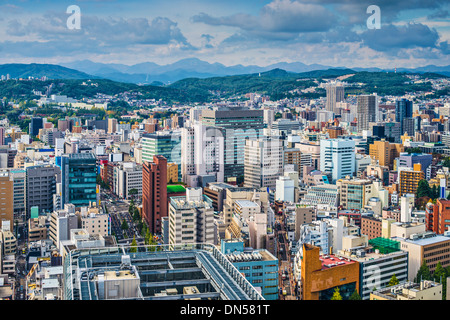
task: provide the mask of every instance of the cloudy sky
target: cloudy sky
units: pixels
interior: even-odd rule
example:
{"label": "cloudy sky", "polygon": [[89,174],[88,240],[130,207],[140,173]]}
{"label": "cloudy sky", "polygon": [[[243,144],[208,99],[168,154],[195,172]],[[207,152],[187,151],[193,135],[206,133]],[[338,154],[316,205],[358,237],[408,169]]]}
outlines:
{"label": "cloudy sky", "polygon": [[[252,0],[126,0],[61,0],[57,1],[41,0],[0,0],[0,63],[59,63],[87,59],[98,62],[132,64],[147,62],[166,64],[185,58],[195,57],[212,63],[217,62],[230,66],[235,64],[264,66],[280,62],[298,62],[351,67],[418,67],[428,65],[450,65],[450,1],[444,0]],[[71,30],[67,28],[67,19],[71,16],[65,12],[70,5],[77,5],[81,11],[81,30]],[[377,5],[381,12],[381,29],[368,29],[366,21],[372,14],[366,12],[369,5]]]}

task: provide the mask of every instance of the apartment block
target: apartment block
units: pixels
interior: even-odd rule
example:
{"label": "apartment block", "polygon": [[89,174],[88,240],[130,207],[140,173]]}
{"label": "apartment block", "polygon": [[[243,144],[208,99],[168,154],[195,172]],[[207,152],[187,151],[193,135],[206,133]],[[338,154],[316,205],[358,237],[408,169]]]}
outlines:
{"label": "apartment block", "polygon": [[171,197],[169,204],[169,245],[193,243],[205,243],[214,244],[214,213],[211,200],[202,194],[202,188],[186,188],[186,197]]}

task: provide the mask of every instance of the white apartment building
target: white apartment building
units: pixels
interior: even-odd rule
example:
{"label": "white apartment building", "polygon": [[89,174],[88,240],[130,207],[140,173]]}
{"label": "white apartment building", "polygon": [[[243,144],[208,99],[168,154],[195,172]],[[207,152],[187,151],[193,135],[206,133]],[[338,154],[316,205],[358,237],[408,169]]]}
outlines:
{"label": "white apartment building", "polygon": [[139,165],[134,162],[124,162],[114,167],[114,193],[121,198],[127,199],[131,197],[130,190],[135,189],[137,190],[137,194],[135,196],[142,197],[142,165]]}
{"label": "white apartment building", "polygon": [[353,176],[355,168],[355,143],[353,140],[341,139],[324,139],[320,141],[320,169],[323,173],[330,172],[332,176],[332,180],[335,181],[343,178],[347,176]]}
{"label": "white apartment building", "polygon": [[276,188],[276,180],[283,175],[284,152],[282,140],[277,137],[266,137],[254,140],[246,140],[244,151],[244,187],[255,188],[267,187],[272,188]]}
{"label": "white apartment building", "polygon": [[196,243],[208,243],[213,244],[215,231],[214,222],[214,210],[210,199],[202,194],[202,188],[186,188],[186,196],[175,197],[171,197],[169,203],[169,245]]}
{"label": "white apartment building", "polygon": [[221,133],[220,129],[199,124],[195,124],[191,127],[181,128],[181,175],[184,182],[191,186],[198,186],[198,176],[214,176],[215,182],[224,182],[224,138]]}

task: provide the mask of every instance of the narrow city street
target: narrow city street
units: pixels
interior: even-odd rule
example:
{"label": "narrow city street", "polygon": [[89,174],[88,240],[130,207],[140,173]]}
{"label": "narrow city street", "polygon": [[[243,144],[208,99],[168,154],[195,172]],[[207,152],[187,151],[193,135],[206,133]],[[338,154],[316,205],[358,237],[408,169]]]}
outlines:
{"label": "narrow city street", "polygon": [[275,230],[277,241],[277,248],[279,263],[279,300],[296,300],[295,289],[295,283],[293,277],[291,262],[291,257],[289,247],[289,242],[287,238],[287,234],[283,216],[279,214],[276,218],[276,226]]}

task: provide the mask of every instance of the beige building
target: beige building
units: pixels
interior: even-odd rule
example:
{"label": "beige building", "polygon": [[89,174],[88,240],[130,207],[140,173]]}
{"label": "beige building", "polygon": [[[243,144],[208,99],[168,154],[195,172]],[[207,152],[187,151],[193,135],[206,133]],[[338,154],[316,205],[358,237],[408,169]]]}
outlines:
{"label": "beige building", "polygon": [[393,237],[392,239],[400,242],[400,249],[408,252],[408,279],[412,282],[415,278],[420,267],[424,260],[429,268],[431,273],[435,271],[437,263],[440,262],[443,268],[447,268],[450,264],[450,237],[438,235],[432,232],[424,232],[426,233],[415,234],[411,234],[409,238],[405,238]]}
{"label": "beige building", "polygon": [[168,217],[169,223],[169,245],[195,243],[205,243],[214,244],[215,235],[214,220],[214,210],[211,200],[202,194],[202,188],[186,188],[186,196],[171,197],[169,201]]}
{"label": "beige building", "polygon": [[384,288],[370,293],[370,300],[442,300],[442,284],[431,281],[425,280],[418,283],[408,282],[399,284],[394,286]]}
{"label": "beige building", "polygon": [[178,165],[175,163],[168,163],[167,166],[167,182],[168,184],[176,182],[178,182]]}
{"label": "beige building", "polygon": [[106,237],[110,234],[109,225],[109,215],[100,211],[99,207],[81,207],[81,211],[76,213],[80,218],[81,223],[80,224],[82,229],[86,230],[90,234],[97,235],[101,235],[102,237]]}
{"label": "beige building", "polygon": [[395,158],[399,157],[400,153],[404,152],[404,148],[402,144],[393,143],[383,140],[379,141],[374,141],[374,143],[369,146],[369,153],[371,158],[377,161],[380,166],[385,166],[392,170],[393,168]]}
{"label": "beige building", "polygon": [[30,218],[28,221],[28,240],[29,242],[33,242],[47,239],[47,237],[46,216],[40,216],[37,218]]}
{"label": "beige building", "polygon": [[258,189],[252,188],[227,188],[226,191],[226,197],[224,201],[223,208],[223,212],[224,228],[228,227],[232,220],[235,209],[235,204],[237,200],[246,200],[254,202],[258,204],[261,208],[261,212],[267,214],[269,203],[268,194],[266,190],[262,191]]}
{"label": "beige building", "polygon": [[9,174],[9,171],[1,171],[0,174],[0,221],[9,221],[10,231],[14,230],[13,229],[14,223],[14,184],[12,175]]}

